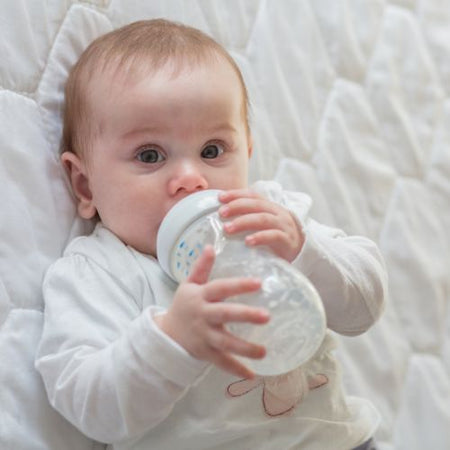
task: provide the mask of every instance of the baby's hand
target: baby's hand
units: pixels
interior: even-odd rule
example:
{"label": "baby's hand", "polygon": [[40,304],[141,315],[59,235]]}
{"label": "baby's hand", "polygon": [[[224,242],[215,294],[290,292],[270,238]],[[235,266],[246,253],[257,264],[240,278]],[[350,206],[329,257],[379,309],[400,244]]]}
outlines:
{"label": "baby's hand", "polygon": [[155,320],[160,329],[188,351],[193,357],[213,363],[220,368],[242,378],[253,378],[255,374],[232,356],[233,354],[255,359],[259,359],[265,356],[265,347],[247,342],[235,336],[226,330],[225,325],[229,322],[247,322],[257,324],[265,324],[269,319],[269,315],[266,310],[237,303],[226,303],[222,301],[226,298],[241,294],[257,291],[261,286],[260,280],[252,278],[227,278],[208,281],[209,274],[213,265],[215,256],[213,248],[208,246],[204,250],[194,267],[189,278],[178,287],[172,305],[166,313],[160,316],[156,316]]}
{"label": "baby's hand", "polygon": [[219,195],[219,199],[224,205],[220,207],[219,214],[224,219],[233,218],[224,224],[225,231],[230,234],[245,232],[252,232],[245,237],[246,245],[253,246],[263,245],[268,247],[278,256],[290,262],[296,258],[303,246],[305,239],[304,233],[290,211],[280,205],[269,200],[250,190],[235,190],[225,191]]}

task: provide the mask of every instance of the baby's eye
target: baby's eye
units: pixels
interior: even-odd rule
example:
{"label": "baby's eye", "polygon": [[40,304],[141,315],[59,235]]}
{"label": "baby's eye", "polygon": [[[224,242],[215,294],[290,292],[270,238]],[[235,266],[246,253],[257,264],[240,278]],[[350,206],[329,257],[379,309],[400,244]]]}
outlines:
{"label": "baby's eye", "polygon": [[151,164],[160,162],[164,160],[165,158],[163,154],[159,151],[157,149],[151,148],[145,148],[147,149],[142,149],[137,155],[137,159],[142,162]]}
{"label": "baby's eye", "polygon": [[204,158],[208,159],[212,159],[216,158],[221,155],[224,151],[223,147],[221,145],[217,144],[209,144],[202,150],[201,155]]}

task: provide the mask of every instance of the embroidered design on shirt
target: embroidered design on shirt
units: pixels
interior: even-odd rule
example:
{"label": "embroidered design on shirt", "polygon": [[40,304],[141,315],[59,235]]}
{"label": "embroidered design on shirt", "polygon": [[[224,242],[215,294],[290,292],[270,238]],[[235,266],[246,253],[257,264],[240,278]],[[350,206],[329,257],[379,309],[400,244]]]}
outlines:
{"label": "embroidered design on shirt", "polygon": [[318,374],[311,376],[306,376],[301,366],[288,373],[272,377],[257,377],[253,379],[243,379],[233,383],[227,387],[227,393],[232,397],[239,397],[248,393],[258,387],[263,385],[262,400],[262,404],[266,414],[272,417],[280,416],[288,413],[294,409],[305,397],[309,391],[320,387],[328,383],[328,378],[322,374]]}

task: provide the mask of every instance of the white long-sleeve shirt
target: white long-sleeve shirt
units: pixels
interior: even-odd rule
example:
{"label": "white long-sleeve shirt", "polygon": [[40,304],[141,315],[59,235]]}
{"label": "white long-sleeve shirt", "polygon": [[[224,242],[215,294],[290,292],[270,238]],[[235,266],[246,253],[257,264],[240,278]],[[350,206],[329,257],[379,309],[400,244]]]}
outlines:
{"label": "white long-sleeve shirt", "polygon": [[[180,346],[159,330],[152,318],[167,309],[178,286],[164,274],[155,258],[142,254],[127,246],[99,223],[91,236],[77,238],[67,248],[62,258],[50,267],[44,280],[45,323],[36,363],[44,381],[51,404],[84,433],[97,440],[111,444],[111,449],[262,449],[348,450],[362,443],[372,435],[378,423],[378,414],[368,401],[356,398],[345,398],[341,386],[340,368],[332,353],[333,337],[328,333],[321,347],[309,362],[285,376],[252,380],[239,380],[213,366],[192,357]],[[303,248],[293,264],[309,278],[320,293],[326,311],[328,327],[339,333],[355,335],[366,331],[381,314],[386,291],[386,276],[382,259],[375,244],[363,237],[346,237],[342,231],[322,226],[308,217],[311,201],[307,195],[283,192],[278,184],[260,182],[253,187],[271,199],[284,205],[292,211],[302,225],[306,238]],[[306,396],[305,384],[310,390]]]}

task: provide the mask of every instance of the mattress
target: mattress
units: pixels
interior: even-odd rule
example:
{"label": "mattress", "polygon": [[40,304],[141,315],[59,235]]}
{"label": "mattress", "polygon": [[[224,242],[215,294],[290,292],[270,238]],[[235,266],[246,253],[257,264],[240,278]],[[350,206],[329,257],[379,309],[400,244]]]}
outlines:
{"label": "mattress", "polygon": [[50,407],[39,376],[32,365],[43,322],[42,278],[47,266],[59,256],[70,238],[89,231],[91,225],[77,218],[68,182],[58,160],[64,82],[70,67],[92,39],[116,27],[138,19],[164,17],[193,25],[212,35],[228,49],[243,71],[251,97],[251,125],[255,143],[250,172],[251,179],[276,179],[287,189],[305,191],[314,198],[312,216],[321,222],[344,229],[347,233],[367,235],[378,243],[388,265],[390,297],[383,317],[367,334],[354,338],[337,337],[347,393],[369,398],[380,411],[381,423],[376,435],[380,450],[450,450],[450,0],[181,0],[102,0],[68,1],[0,0],[0,449],[86,450],[101,446],[84,437]]}

